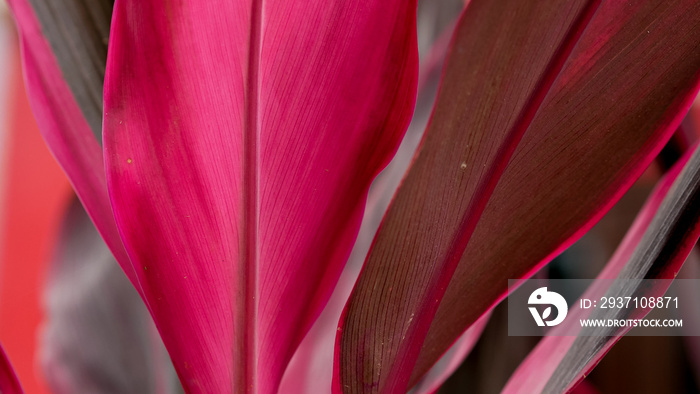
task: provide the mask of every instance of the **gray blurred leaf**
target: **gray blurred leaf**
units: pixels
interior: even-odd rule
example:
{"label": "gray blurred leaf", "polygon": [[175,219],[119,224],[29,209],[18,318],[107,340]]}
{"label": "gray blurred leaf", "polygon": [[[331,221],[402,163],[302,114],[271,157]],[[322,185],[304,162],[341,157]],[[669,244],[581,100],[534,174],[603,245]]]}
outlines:
{"label": "gray blurred leaf", "polygon": [[66,81],[74,97],[97,139],[101,144],[102,104],[102,95],[111,18],[114,0],[29,0],[40,24],[44,36],[51,46]]}
{"label": "gray blurred leaf", "polygon": [[427,54],[431,51],[435,42],[450,24],[453,23],[462,10],[465,4],[463,0],[419,0],[417,10],[417,22],[418,48],[421,61],[425,59]]}
{"label": "gray blurred leaf", "polygon": [[52,391],[58,393],[171,393],[177,380],[170,361],[143,302],[107,248],[77,199],[70,206],[64,219],[49,273],[45,296],[46,319],[41,338],[41,364]]}

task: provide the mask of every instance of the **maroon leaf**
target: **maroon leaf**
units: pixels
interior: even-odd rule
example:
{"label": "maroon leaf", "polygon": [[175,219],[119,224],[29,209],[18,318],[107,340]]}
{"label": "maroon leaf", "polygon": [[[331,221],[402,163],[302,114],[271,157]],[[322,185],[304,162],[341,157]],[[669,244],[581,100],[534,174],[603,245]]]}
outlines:
{"label": "maroon leaf", "polygon": [[[581,1],[558,4],[504,2],[499,4],[476,1],[470,4],[457,26],[452,50],[433,117],[411,169],[390,208],[368,257],[368,261],[348,305],[344,319],[351,322],[349,327],[342,324],[340,365],[341,381],[334,382],[334,390],[392,392],[405,390],[412,367],[435,309],[457,260],[449,256],[465,246],[498,176],[507,163],[507,159],[529,124],[581,31],[597,6],[596,2]],[[437,203],[457,212],[453,215],[439,214],[432,205]],[[445,198],[456,193],[467,196],[454,203]],[[542,42],[548,43],[541,55],[532,55]],[[487,198],[468,198],[477,191],[483,191]],[[412,268],[424,267],[429,270],[419,275]],[[445,150],[445,141],[451,141],[451,149]],[[363,288],[374,289],[375,294],[363,292]],[[483,62],[467,62],[471,58],[483,59]],[[463,130],[479,130],[472,136]],[[551,23],[555,25],[554,30],[546,27]],[[467,116],[473,112],[483,116]]]}
{"label": "maroon leaf", "polygon": [[[551,89],[537,80],[549,81],[554,77],[542,63],[557,62],[554,48],[570,45],[577,35],[564,39],[578,12],[567,13],[549,3],[558,13],[532,8],[547,7],[539,2],[522,2],[505,7],[503,2],[471,2],[458,26],[433,117],[421,148],[382,225],[342,321],[337,346],[338,378],[333,389],[351,392],[388,392],[404,390],[408,383],[420,378],[465,329],[506,295],[508,278],[525,278],[555,256],[592,226],[614,203],[651,162],[676,127],[696,94],[700,67],[700,4],[669,1],[605,2],[590,23]],[[531,122],[517,121],[537,107],[536,91],[549,91]],[[521,140],[516,138],[518,127],[526,128]],[[509,163],[500,177],[499,166],[504,160]],[[520,52],[503,44],[517,42]],[[531,35],[512,31],[527,28]],[[523,37],[535,37],[536,45]],[[537,34],[551,33],[547,40]]]}
{"label": "maroon leaf", "polygon": [[[599,277],[605,278],[634,279],[674,279],[700,236],[700,150],[695,148],[671,170],[654,191],[618,250]],[[631,327],[620,329],[608,327],[598,327],[576,338],[554,336],[545,338],[516,372],[505,389],[509,392],[529,392],[533,391],[560,392],[570,389],[591,371],[610,349]],[[604,285],[594,283],[584,297],[590,298],[607,297],[652,297],[663,296],[670,284],[670,280],[664,280],[652,287],[633,281],[622,281]],[[631,317],[626,309],[597,309],[592,312],[574,308],[575,316],[591,313],[589,319],[610,319],[643,318],[651,309],[636,310]],[[579,322],[577,317],[569,321]]]}
{"label": "maroon leaf", "polygon": [[0,393],[5,394],[22,394],[23,391],[12,366],[5,352],[0,345]]}
{"label": "maroon leaf", "polygon": [[462,335],[422,378],[408,394],[435,394],[444,382],[457,370],[474,347],[479,339],[489,320],[491,312],[485,314],[467,330]]}
{"label": "maroon leaf", "polygon": [[[562,325],[555,328],[550,336],[542,339],[537,346],[515,372],[504,389],[505,392],[524,392],[541,391],[562,359],[574,344],[575,337],[556,335],[565,332],[572,332],[579,319],[588,318],[591,310],[580,309],[577,302],[568,315],[569,320]],[[690,156],[686,155],[682,162],[676,165],[657,185],[612,257],[598,276],[599,279],[608,279],[596,282],[588,288],[582,298],[595,299],[604,296],[610,284],[609,280],[617,278],[627,265],[639,264],[639,261],[631,260],[636,248],[640,245],[642,238],[647,231],[664,198],[668,193],[673,183]]]}

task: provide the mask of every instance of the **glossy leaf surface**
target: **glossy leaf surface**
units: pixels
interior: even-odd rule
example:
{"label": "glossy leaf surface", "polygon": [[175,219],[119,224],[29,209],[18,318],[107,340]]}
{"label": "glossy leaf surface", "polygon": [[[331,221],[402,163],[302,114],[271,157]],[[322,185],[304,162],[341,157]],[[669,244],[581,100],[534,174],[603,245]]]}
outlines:
{"label": "glossy leaf surface", "polygon": [[185,388],[191,392],[274,392],[293,352],[325,304],[355,241],[369,184],[394,153],[412,115],[417,73],[415,1],[259,1],[184,3],[166,0],[151,2],[118,0],[115,5],[106,75],[104,141],[110,195],[119,229],[157,324]]}

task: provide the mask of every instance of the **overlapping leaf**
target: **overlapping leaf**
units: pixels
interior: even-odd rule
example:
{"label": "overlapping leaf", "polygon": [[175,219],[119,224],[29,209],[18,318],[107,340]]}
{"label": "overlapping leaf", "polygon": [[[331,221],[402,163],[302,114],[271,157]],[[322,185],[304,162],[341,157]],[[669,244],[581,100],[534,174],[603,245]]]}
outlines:
{"label": "overlapping leaf", "polygon": [[[110,22],[114,0],[13,0],[13,8],[30,6],[39,24],[43,39],[49,44],[65,83],[99,143],[102,139],[101,127],[102,123],[102,95]],[[37,42],[42,38],[27,33],[31,51],[44,51],[39,46],[45,44]],[[28,20],[29,15],[22,15],[20,10],[18,21],[25,33],[34,28]],[[54,66],[55,64],[48,63],[40,67]],[[50,83],[59,83],[55,80]]]}
{"label": "overlapping leaf", "polygon": [[[583,234],[611,206],[651,162],[680,121],[696,93],[700,67],[700,5],[691,1],[669,3],[664,1],[604,2],[591,21],[579,18],[587,27],[580,39],[574,34],[566,35],[578,13],[547,3],[558,12],[546,13],[541,2],[521,2],[506,7],[506,2],[471,2],[459,23],[432,120],[421,148],[384,221],[357,286],[349,302],[339,336],[337,392],[398,392],[421,377],[467,327],[506,295],[508,278],[525,278]],[[579,42],[557,77],[545,63],[566,52],[554,50],[575,40]],[[541,105],[530,96],[556,77]],[[522,122],[522,113],[537,110],[530,122]],[[512,137],[520,127],[526,128],[521,140]],[[505,159],[507,166],[501,175],[498,167]]]}
{"label": "overlapping leaf", "polygon": [[[461,10],[461,0],[452,0],[436,2],[432,0],[424,0],[419,3],[418,18],[419,44],[422,32],[428,31],[431,36],[428,40],[434,43],[430,51],[423,47],[416,102],[413,117],[406,133],[393,159],[374,181],[369,191],[367,203],[358,236],[347,263],[328,303],[314,325],[299,346],[286,371],[279,391],[288,394],[323,393],[330,392],[333,373],[333,354],[337,324],[345,304],[364,262],[372,241],[390,201],[410,163],[427,125],[435,99],[447,48],[454,27],[454,23]],[[475,341],[479,334],[472,332],[463,342]],[[463,346],[453,353],[465,355],[467,349]],[[453,20],[447,20],[448,11],[452,12]],[[442,24],[443,32],[436,31],[438,24]]]}
{"label": "overlapping leaf", "polygon": [[[437,350],[455,328],[479,316],[479,309],[500,298],[506,290],[502,280],[527,276],[575,241],[605,213],[643,172],[678,126],[697,93],[700,74],[700,4],[693,2],[638,1],[633,3],[605,2],[599,9],[551,93],[513,157],[482,217],[471,244],[464,255],[443,300],[420,357],[428,363],[432,349]],[[492,268],[486,277],[479,275],[480,268],[491,264]],[[467,308],[466,300],[474,301],[477,297],[485,303]],[[474,288],[474,279],[487,281],[481,286]]]}
{"label": "overlapping leaf", "polygon": [[0,345],[0,393],[7,394],[22,394],[23,391],[12,366],[4,351]]}
{"label": "overlapping leaf", "polygon": [[105,89],[104,143],[110,196],[122,238],[164,340],[186,389],[191,392],[274,392],[289,359],[328,298],[354,242],[370,182],[395,151],[411,116],[416,85],[415,1],[288,1],[194,2],[117,0],[113,17]]}
{"label": "overlapping leaf", "polygon": [[[667,279],[654,286],[641,288],[632,281],[615,282],[610,288],[610,283],[594,284],[583,297],[654,296],[663,295],[700,236],[700,151],[696,148],[674,166],[659,184],[650,197],[630,230],[613,257],[598,278],[641,279]],[[632,328],[614,329],[606,328],[595,329],[599,333],[588,333],[584,336],[574,337],[549,336],[545,338],[518,369],[507,385],[505,392],[530,392],[534,391],[559,392],[570,389],[595,367],[609,349]],[[626,310],[595,310],[589,318],[628,318]],[[574,308],[573,316],[584,316],[592,312]],[[641,318],[648,313],[649,309],[637,311],[633,318]],[[578,318],[570,320],[578,322]]]}
{"label": "overlapping leaf", "polygon": [[40,130],[49,148],[65,172],[84,206],[115,257],[135,287],[140,291],[133,268],[121,242],[109,202],[101,147],[102,89],[112,5],[110,0],[89,1],[67,0],[58,2],[38,0],[9,0],[10,5],[20,34],[25,81],[31,105]]}
{"label": "overlapping leaf", "polygon": [[461,336],[450,348],[421,379],[408,394],[436,394],[444,382],[457,370],[474,347],[479,339],[489,320],[491,313],[486,313],[476,322],[467,329]]}
{"label": "overlapping leaf", "polygon": [[79,202],[75,200],[71,204],[62,223],[60,236],[55,249],[44,295],[46,320],[42,331],[40,361],[45,376],[53,394],[68,394],[84,392],[99,393],[172,393],[171,385],[176,382],[174,371],[142,300],[121,270]]}
{"label": "overlapping leaf", "polygon": [[[452,256],[468,239],[476,223],[467,213],[478,215],[487,201],[469,197],[479,191],[489,194],[495,185],[494,179],[507,163],[507,156],[522,136],[562,63],[598,3],[585,1],[561,3],[485,2],[476,0],[468,6],[457,26],[433,116],[411,168],[392,204],[376,237],[363,272],[348,304],[339,343],[341,380],[335,383],[334,390],[354,392],[401,392],[407,389],[408,378],[422,341],[456,261]],[[544,41],[546,49],[535,54]]]}

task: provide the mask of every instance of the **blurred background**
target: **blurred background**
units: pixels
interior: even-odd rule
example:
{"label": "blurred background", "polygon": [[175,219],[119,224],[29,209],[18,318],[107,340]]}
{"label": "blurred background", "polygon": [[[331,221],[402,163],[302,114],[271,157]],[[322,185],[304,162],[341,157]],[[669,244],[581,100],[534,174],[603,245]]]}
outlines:
{"label": "blurred background", "polygon": [[21,70],[18,41],[11,17],[3,0],[0,4],[0,339],[27,393],[49,393],[37,363],[37,341],[44,317],[44,310],[41,302],[49,258],[57,235],[58,226],[72,195],[71,187],[42,140],[31,112],[25,92]]}
{"label": "blurred background", "polygon": [[[72,392],[129,392],[131,386],[120,386],[119,379],[143,379],[143,392],[171,392],[175,390],[173,373],[165,368],[161,377],[135,376],[152,373],[153,369],[139,369],[147,348],[157,341],[155,332],[145,327],[143,310],[136,307],[132,291],[119,287],[124,281],[115,263],[100,250],[100,272],[81,264],[96,254],[70,254],[56,246],[95,238],[65,236],[65,222],[85,227],[69,184],[44,144],[33,118],[23,85],[17,35],[4,1],[0,0],[0,339],[27,393]],[[700,385],[700,337],[624,337],[575,391],[583,393],[698,393]],[[594,278],[611,255],[667,164],[663,156],[655,162],[623,198],[590,233],[536,275],[550,278]],[[494,312],[479,342],[455,374],[445,384],[439,393],[498,393],[513,371],[540,338],[507,337],[506,311],[503,303]],[[462,1],[424,2],[419,6],[419,40],[423,70],[440,64],[440,59],[430,55],[432,46],[437,45],[462,7]],[[683,125],[683,138],[695,139],[700,129],[700,107],[697,102]],[[691,257],[678,277],[700,279],[700,262]],[[158,349],[147,349],[153,363],[167,363],[167,357]],[[690,319],[700,317],[700,293],[694,308],[687,312]],[[412,127],[420,131],[409,132],[409,139],[420,140],[421,127]],[[125,360],[137,360],[130,371],[123,366]],[[117,295],[118,300],[105,298],[107,288]]]}

